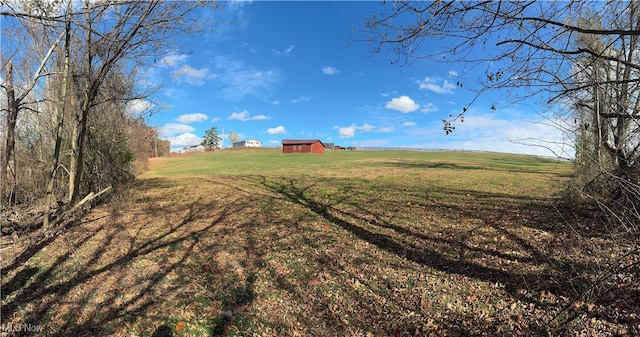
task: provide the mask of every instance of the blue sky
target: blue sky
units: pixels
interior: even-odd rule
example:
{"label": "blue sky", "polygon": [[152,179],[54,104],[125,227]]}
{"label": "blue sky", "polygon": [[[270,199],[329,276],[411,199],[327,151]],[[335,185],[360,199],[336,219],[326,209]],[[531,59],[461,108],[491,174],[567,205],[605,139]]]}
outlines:
{"label": "blue sky", "polygon": [[[356,29],[363,26],[363,18],[382,10],[378,1],[356,2],[255,2],[222,2],[222,10],[209,10],[201,15],[217,22],[209,31],[183,40],[186,53],[172,53],[153,66],[174,76],[155,97],[154,106],[164,108],[147,119],[148,124],[158,128],[162,138],[171,140],[173,150],[200,143],[206,129],[216,126],[222,131],[225,145],[231,145],[226,135],[230,131],[240,134],[241,140],[256,139],[268,146],[278,146],[284,138],[318,139],[344,146],[368,146],[479,150],[533,154],[549,156],[556,154],[567,156],[572,152],[566,138],[557,126],[560,121],[550,116],[542,116],[531,104],[508,105],[492,111],[491,105],[508,100],[497,92],[482,95],[466,113],[464,123],[458,123],[453,134],[444,135],[441,119],[460,112],[474,97],[474,93],[465,88],[456,86],[456,82],[471,83],[476,75],[457,65],[420,60],[403,67],[391,64],[392,55],[384,53],[372,55],[370,46],[359,40],[363,37]],[[148,102],[138,101],[131,104],[134,110],[151,106]]]}

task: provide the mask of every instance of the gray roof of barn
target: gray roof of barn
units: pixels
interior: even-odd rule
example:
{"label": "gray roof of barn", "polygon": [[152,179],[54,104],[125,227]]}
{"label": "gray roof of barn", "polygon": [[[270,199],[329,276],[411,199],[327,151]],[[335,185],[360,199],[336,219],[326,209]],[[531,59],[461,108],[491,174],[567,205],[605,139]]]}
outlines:
{"label": "gray roof of barn", "polygon": [[312,144],[318,142],[320,142],[324,147],[324,143],[321,141],[317,139],[306,140],[294,139],[284,139],[286,140],[282,140],[282,145],[305,145]]}

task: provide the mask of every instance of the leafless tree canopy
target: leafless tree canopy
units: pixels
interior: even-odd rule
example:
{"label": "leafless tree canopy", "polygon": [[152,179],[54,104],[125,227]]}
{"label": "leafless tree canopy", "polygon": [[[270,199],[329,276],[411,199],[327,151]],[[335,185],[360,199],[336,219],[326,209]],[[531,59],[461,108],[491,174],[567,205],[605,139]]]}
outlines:
{"label": "leafless tree canopy", "polygon": [[475,89],[480,92],[492,89],[526,89],[510,91],[514,100],[534,96],[573,112],[577,104],[597,114],[600,122],[586,128],[600,128],[598,143],[592,145],[605,149],[614,163],[628,166],[638,162],[640,103],[640,3],[636,1],[394,1],[385,4],[385,11],[368,19],[365,25],[366,39],[375,52],[391,51],[394,63],[404,64],[424,58],[465,64],[466,69],[482,67],[485,75]]}
{"label": "leafless tree canopy", "polygon": [[[161,79],[148,78],[147,68],[164,56],[181,48],[179,36],[201,30],[204,23],[194,16],[195,9],[207,4],[203,1],[165,1],[157,0],[83,1],[60,0],[56,1],[2,1],[3,9],[0,13],[7,24],[3,28],[3,54],[0,60],[5,81],[2,85],[2,110],[6,117],[3,136],[2,179],[2,202],[31,203],[44,199],[45,211],[43,223],[48,225],[50,209],[61,202],[68,211],[76,208],[86,197],[128,182],[138,168],[144,167],[147,156],[157,154],[157,133],[144,124],[144,120],[128,111],[129,103],[136,100],[151,100],[154,92],[163,83]],[[40,173],[31,175],[30,168]]]}

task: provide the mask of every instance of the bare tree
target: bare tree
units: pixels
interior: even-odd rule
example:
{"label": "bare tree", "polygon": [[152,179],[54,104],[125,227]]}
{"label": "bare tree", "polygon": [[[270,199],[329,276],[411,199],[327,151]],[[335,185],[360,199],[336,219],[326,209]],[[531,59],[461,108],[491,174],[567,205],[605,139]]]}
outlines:
{"label": "bare tree", "polygon": [[83,21],[79,24],[84,42],[83,54],[81,60],[82,71],[77,75],[82,83],[79,83],[82,96],[79,100],[79,108],[75,118],[75,125],[71,143],[72,157],[70,165],[69,194],[69,204],[76,203],[80,194],[80,183],[83,175],[85,150],[84,145],[88,123],[91,113],[99,103],[97,100],[99,91],[115,68],[122,65],[125,60],[133,62],[142,58],[148,60],[150,56],[157,56],[158,53],[167,52],[168,42],[176,42],[171,38],[174,34],[198,27],[185,23],[190,20],[188,15],[199,4],[190,2],[172,2],[156,0],[152,1],[129,1],[98,3],[87,1],[84,5]]}
{"label": "bare tree", "polygon": [[[567,110],[567,114],[572,113],[577,103],[590,105],[597,122],[589,125],[600,135],[594,141],[594,147],[607,153],[615,171],[622,173],[640,161],[640,141],[638,135],[640,124],[640,57],[640,3],[636,1],[560,1],[546,2],[524,1],[437,1],[428,2],[394,1],[388,4],[384,13],[367,19],[365,27],[366,39],[374,48],[373,52],[392,51],[395,62],[403,64],[422,58],[461,63],[468,69],[482,67],[484,74],[473,87],[479,93],[493,89],[507,90],[515,101],[534,96],[555,107]],[[452,132],[452,124],[461,118],[468,109],[468,104],[453,118],[445,121],[445,131]],[[434,50],[433,45],[441,47]]]}
{"label": "bare tree", "polygon": [[231,144],[238,142],[239,142],[240,138],[240,135],[236,133],[235,133],[231,130],[230,132],[229,130],[228,139],[230,140]]}
{"label": "bare tree", "polygon": [[61,57],[63,66],[60,87],[60,101],[53,102],[53,117],[55,125],[53,157],[51,160],[51,166],[47,180],[45,195],[45,208],[43,218],[43,228],[49,228],[51,208],[53,201],[53,193],[55,185],[55,181],[56,173],[59,167],[62,143],[62,135],[66,112],[68,97],[68,81],[70,69],[71,27],[72,10],[71,1],[67,2],[67,13],[64,32],[65,40],[64,48]]}
{"label": "bare tree", "polygon": [[[40,46],[34,48],[41,56],[31,81],[18,87],[24,91],[18,95],[13,81],[6,81],[3,88],[7,94],[7,129],[14,130],[25,98],[34,87],[45,88],[36,101],[45,104],[34,111],[42,116],[46,110],[51,122],[46,138],[50,147],[50,157],[45,194],[47,198],[44,225],[48,225],[50,208],[55,199],[53,190],[63,184],[58,170],[65,167],[67,188],[66,197],[67,209],[75,209],[88,199],[80,196],[93,194],[98,186],[94,183],[97,178],[117,171],[126,176],[125,172],[107,166],[114,163],[112,156],[120,156],[123,167],[130,168],[131,152],[127,147],[138,148],[130,141],[136,139],[126,128],[139,128],[139,120],[127,114],[127,102],[148,98],[155,88],[140,91],[143,86],[136,85],[142,72],[138,70],[180,47],[176,36],[197,31],[203,27],[192,13],[202,5],[207,5],[207,1],[187,2],[153,0],[85,1],[81,3],[70,1],[37,1],[24,4],[8,2],[0,14],[12,20],[12,24],[25,27],[32,34],[37,31],[51,31],[57,38],[43,55]],[[15,52],[8,57],[3,68],[8,75],[13,73],[14,58],[25,59],[25,41],[16,34],[13,40]],[[5,138],[9,155],[3,157],[2,165],[3,173],[14,170],[10,161],[15,137],[7,132]],[[98,125],[103,126],[100,133],[90,131]],[[41,78],[46,78],[45,85],[36,86]]]}
{"label": "bare tree", "polygon": [[[394,63],[405,64],[423,58],[464,64],[466,69],[484,69],[485,76],[474,87],[479,93],[492,89],[507,89],[517,99],[533,96],[544,98],[551,103],[557,103],[579,91],[593,87],[593,80],[599,85],[617,85],[623,102],[628,102],[603,115],[636,122],[635,99],[621,92],[638,85],[640,66],[637,53],[640,19],[638,1],[558,1],[541,3],[532,1],[437,1],[393,1],[386,5],[386,11],[365,21],[366,41],[372,45],[374,52],[392,51]],[[606,62],[618,70],[617,76],[597,79],[579,74],[589,70],[573,67],[587,57],[600,63]],[[606,48],[578,43],[587,35],[601,38]],[[621,154],[621,144],[611,144],[609,151],[614,152]],[[461,117],[468,108],[466,105],[457,117]],[[627,161],[634,159],[630,157],[620,160]]]}
{"label": "bare tree", "polygon": [[[42,55],[38,65],[33,74],[31,79],[25,84],[18,87],[21,92],[16,93],[16,86],[14,82],[14,63],[13,59],[9,59],[6,64],[5,71],[6,80],[2,87],[6,94],[6,113],[5,144],[2,158],[1,173],[10,191],[9,196],[14,193],[17,173],[15,168],[16,164],[15,150],[16,138],[16,126],[18,119],[19,113],[28,106],[25,99],[32,93],[40,78],[49,75],[44,71],[53,53],[63,36],[61,35],[50,47],[46,54]],[[3,195],[1,200],[4,200],[7,195]]]}

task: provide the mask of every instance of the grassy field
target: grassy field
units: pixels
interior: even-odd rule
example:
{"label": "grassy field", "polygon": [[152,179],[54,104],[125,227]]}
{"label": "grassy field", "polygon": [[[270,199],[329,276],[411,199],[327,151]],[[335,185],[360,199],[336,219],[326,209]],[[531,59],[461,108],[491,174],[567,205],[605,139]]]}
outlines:
{"label": "grassy field", "polygon": [[111,204],[95,208],[79,223],[58,236],[31,245],[15,244],[2,249],[2,323],[39,325],[50,336],[510,336],[566,335],[577,336],[632,335],[640,328],[628,306],[613,306],[623,295],[615,293],[592,301],[587,295],[596,270],[603,267],[603,257],[620,254],[605,235],[585,229],[590,223],[556,207],[572,169],[569,163],[533,157],[501,154],[448,152],[336,151],[318,155],[282,155],[277,149],[197,153],[183,157],[154,159],[135,185]]}

